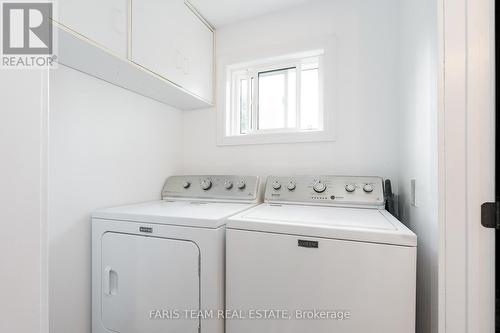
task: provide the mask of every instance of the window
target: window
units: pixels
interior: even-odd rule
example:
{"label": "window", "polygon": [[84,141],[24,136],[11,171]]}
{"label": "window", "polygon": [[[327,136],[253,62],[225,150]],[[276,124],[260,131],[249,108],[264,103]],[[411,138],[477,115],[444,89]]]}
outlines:
{"label": "window", "polygon": [[243,143],[283,142],[292,141],[315,141],[308,133],[324,133],[327,128],[323,111],[322,74],[323,50],[308,52],[303,54],[280,57],[273,60],[258,61],[253,63],[228,66],[226,83],[225,137],[247,137],[258,138],[253,142],[246,140],[237,141]]}

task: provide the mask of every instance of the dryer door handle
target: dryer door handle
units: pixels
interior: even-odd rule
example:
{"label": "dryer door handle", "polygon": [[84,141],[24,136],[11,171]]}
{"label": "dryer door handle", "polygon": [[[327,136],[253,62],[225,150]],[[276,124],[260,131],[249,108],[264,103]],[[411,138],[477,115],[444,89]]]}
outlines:
{"label": "dryer door handle", "polygon": [[112,296],[116,295],[118,290],[118,276],[117,272],[113,270],[110,266],[107,266],[104,271],[103,291],[105,295]]}

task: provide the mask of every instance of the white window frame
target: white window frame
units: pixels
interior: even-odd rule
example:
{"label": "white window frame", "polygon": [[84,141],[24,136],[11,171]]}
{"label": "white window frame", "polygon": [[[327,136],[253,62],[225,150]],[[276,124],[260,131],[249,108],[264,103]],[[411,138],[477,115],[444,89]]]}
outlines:
{"label": "white window frame", "polygon": [[[324,83],[325,79],[324,60],[325,50],[320,50],[309,51],[244,63],[230,65],[226,66],[225,75],[225,102],[223,112],[222,126],[219,130],[218,145],[225,145],[256,144],[271,143],[313,142],[320,141],[335,141],[332,111],[327,113],[324,106]],[[296,128],[268,129],[258,129],[257,119],[258,111],[256,103],[249,103],[252,126],[252,130],[244,135],[240,131],[240,121],[239,94],[232,93],[240,89],[238,76],[246,78],[254,77],[253,85],[249,83],[249,88],[254,90],[254,101],[258,101],[258,73],[282,69],[295,67],[297,72],[297,87]],[[318,61],[319,89],[319,129],[300,129],[300,73],[302,66],[313,59]]]}

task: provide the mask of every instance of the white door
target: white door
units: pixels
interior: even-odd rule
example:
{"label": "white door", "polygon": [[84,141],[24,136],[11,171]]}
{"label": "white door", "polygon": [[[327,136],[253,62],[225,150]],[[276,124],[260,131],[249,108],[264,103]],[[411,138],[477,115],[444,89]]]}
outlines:
{"label": "white door", "polygon": [[[228,229],[227,233],[226,256],[226,309],[240,311],[245,318],[226,320],[226,333],[301,333],[305,332],[324,333],[359,333],[363,332],[384,333],[415,333],[416,248],[349,241],[305,237]],[[289,313],[285,318],[258,318],[256,311],[285,310]],[[314,310],[325,312],[322,319],[319,312],[314,316]]]}
{"label": "white door", "polygon": [[484,202],[495,201],[495,24],[495,0],[439,0],[440,11],[439,20],[441,29],[440,82],[439,141],[440,242],[439,257],[439,333],[492,333],[500,328],[495,328],[495,231],[481,226],[481,206]]}
{"label": "white door", "polygon": [[[200,255],[198,247],[192,242],[188,241],[141,236],[108,232],[102,238],[102,263],[101,267],[102,279],[102,321],[104,326],[111,331],[123,333],[141,333],[174,332],[193,333],[198,332],[199,323],[197,319],[186,318],[184,311],[189,310],[199,311],[200,306],[199,279],[199,265]],[[179,318],[175,318],[174,310],[178,311]],[[160,318],[157,311],[161,311],[162,315]]]}

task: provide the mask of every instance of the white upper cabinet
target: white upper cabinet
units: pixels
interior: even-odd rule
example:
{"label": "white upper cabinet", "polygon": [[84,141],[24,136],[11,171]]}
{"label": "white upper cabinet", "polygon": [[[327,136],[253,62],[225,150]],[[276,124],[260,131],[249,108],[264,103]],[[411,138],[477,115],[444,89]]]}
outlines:
{"label": "white upper cabinet", "polygon": [[188,3],[182,0],[56,0],[54,20],[59,33],[58,62],[91,75],[180,109],[185,110],[210,107],[213,101],[213,81],[214,31]]}
{"label": "white upper cabinet", "polygon": [[108,49],[119,56],[126,58],[127,54],[128,22],[128,8],[129,0],[57,0],[56,5],[57,15],[54,20],[75,31],[79,34]]}
{"label": "white upper cabinet", "polygon": [[213,46],[214,42],[213,32],[191,9],[183,0],[133,0],[131,8],[132,23],[131,28],[131,60],[141,66],[167,79],[193,94],[208,102],[213,102]]}

